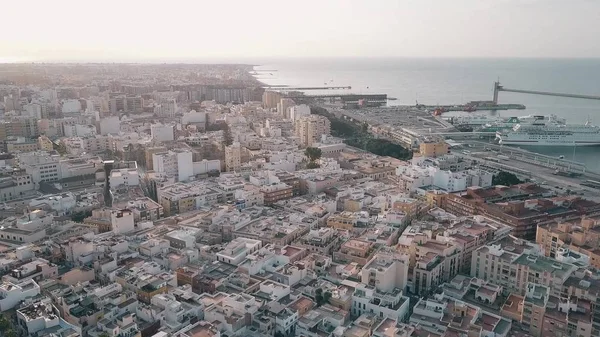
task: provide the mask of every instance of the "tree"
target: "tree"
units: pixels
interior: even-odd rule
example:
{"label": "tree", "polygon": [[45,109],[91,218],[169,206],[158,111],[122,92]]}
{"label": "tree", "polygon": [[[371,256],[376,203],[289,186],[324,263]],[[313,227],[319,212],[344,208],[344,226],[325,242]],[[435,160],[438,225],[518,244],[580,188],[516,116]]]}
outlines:
{"label": "tree", "polygon": [[493,185],[497,185],[510,186],[522,183],[522,182],[515,174],[508,172],[504,171],[500,171],[498,174],[494,175],[492,179],[492,183]]}
{"label": "tree", "polygon": [[11,324],[9,320],[4,316],[0,316],[0,331],[4,331],[10,328],[11,326]]}
{"label": "tree", "polygon": [[310,162],[313,162],[321,158],[322,154],[322,150],[319,148],[311,147],[307,147],[304,153],[307,158],[308,158]]}
{"label": "tree", "polygon": [[61,142],[57,145],[53,145],[53,146],[55,149],[61,156],[64,155],[68,154],[68,151],[64,143],[62,142]]}
{"label": "tree", "polygon": [[315,290],[315,294],[316,292],[315,299],[317,306],[320,306],[328,302],[331,297],[331,293],[329,292],[327,292],[323,293],[323,289],[319,288]]}
{"label": "tree", "polygon": [[323,296],[324,300],[324,303],[328,303],[330,298],[331,298],[332,294],[332,293],[328,291],[326,292],[325,292]]}
{"label": "tree", "polygon": [[308,169],[313,169],[320,168],[320,165],[318,163],[314,162],[313,163],[312,161],[308,163],[306,167]]}
{"label": "tree", "polygon": [[345,138],[344,142],[348,145],[382,156],[388,156],[402,160],[408,160],[412,158],[412,151],[390,141],[386,139],[376,139],[368,130],[368,123],[359,123],[349,120],[337,117],[323,108],[315,107],[311,107],[311,113],[323,116],[329,119],[331,127],[331,132],[333,136]]}

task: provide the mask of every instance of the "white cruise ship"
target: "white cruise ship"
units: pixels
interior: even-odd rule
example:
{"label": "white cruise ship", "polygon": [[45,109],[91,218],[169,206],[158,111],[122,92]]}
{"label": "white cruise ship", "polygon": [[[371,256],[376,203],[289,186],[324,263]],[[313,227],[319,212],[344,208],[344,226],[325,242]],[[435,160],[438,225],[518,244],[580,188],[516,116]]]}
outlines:
{"label": "white cruise ship", "polygon": [[500,144],[509,145],[553,146],[587,146],[600,145],[600,128],[587,123],[583,125],[571,125],[564,123],[553,116],[549,119],[541,117],[532,123],[515,125],[512,129],[497,132],[496,137]]}
{"label": "white cruise ship", "polygon": [[451,117],[453,125],[458,125],[465,124],[475,126],[480,126],[491,123],[502,121],[501,117],[492,116],[480,114],[476,114],[472,115],[460,115]]}

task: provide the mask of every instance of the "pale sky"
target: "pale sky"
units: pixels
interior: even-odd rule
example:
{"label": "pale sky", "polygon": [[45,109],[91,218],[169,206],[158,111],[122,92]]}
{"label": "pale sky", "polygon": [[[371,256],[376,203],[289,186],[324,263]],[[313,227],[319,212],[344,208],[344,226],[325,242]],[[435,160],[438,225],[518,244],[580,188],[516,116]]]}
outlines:
{"label": "pale sky", "polygon": [[103,0],[99,1],[51,0],[8,0],[3,3],[1,24],[3,29],[0,39],[0,61],[157,61],[219,59],[242,60],[251,58],[308,57],[600,57],[600,0],[300,0],[170,0],[166,1],[144,0]]}

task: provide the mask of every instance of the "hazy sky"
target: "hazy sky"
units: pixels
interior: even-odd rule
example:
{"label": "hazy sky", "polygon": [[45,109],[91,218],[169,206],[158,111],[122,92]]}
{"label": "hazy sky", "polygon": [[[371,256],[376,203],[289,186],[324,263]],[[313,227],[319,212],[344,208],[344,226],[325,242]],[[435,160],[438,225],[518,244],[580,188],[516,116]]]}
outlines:
{"label": "hazy sky", "polygon": [[269,57],[442,57],[600,57],[600,0],[317,0],[167,0],[105,0],[99,1],[49,0],[9,1],[2,5],[2,33],[0,39],[0,60],[46,61],[57,60],[104,60],[108,61],[137,60],[243,59]]}

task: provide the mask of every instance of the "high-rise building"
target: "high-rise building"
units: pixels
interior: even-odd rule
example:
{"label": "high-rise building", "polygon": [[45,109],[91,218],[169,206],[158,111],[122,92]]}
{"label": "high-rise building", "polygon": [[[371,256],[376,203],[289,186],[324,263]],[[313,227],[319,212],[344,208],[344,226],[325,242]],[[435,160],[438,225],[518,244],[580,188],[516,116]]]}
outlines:
{"label": "high-rise building", "polygon": [[171,150],[166,152],[156,153],[152,154],[153,160],[153,167],[154,171],[165,175],[166,176],[175,178],[178,182],[187,180],[194,175],[193,169],[192,152],[187,150]]}
{"label": "high-rise building", "polygon": [[282,97],[281,93],[273,91],[265,91],[263,94],[262,99],[263,107],[268,109],[272,109],[276,108]]}
{"label": "high-rise building", "polygon": [[36,118],[22,117],[17,117],[10,119],[6,119],[0,122],[0,140],[5,140],[10,137],[16,137],[37,138],[40,134]]}
{"label": "high-rise building", "polygon": [[289,117],[286,117],[292,120],[296,120],[304,116],[309,116],[310,114],[310,107],[307,105],[304,104],[300,105],[295,105],[289,108]]}
{"label": "high-rise building", "polygon": [[146,169],[149,170],[153,170],[153,155],[157,153],[166,152],[168,148],[164,147],[160,146],[161,147],[146,147],[145,150],[145,155]]}
{"label": "high-rise building", "polygon": [[226,171],[230,172],[239,170],[241,166],[241,145],[237,142],[235,142],[231,145],[226,147],[225,151],[225,155]]}
{"label": "high-rise building", "polygon": [[325,117],[317,115],[312,115],[303,117],[295,121],[295,134],[300,140],[300,144],[304,147],[311,147],[314,143],[318,143],[322,135],[330,135],[330,121]]}
{"label": "high-rise building", "polygon": [[111,113],[126,112],[127,110],[127,100],[126,98],[123,94],[122,96],[118,96],[116,97],[110,98],[109,103],[109,110]]}
{"label": "high-rise building", "polygon": [[295,105],[295,103],[292,99],[288,98],[281,98],[280,102],[277,105],[277,110],[280,115],[284,118],[290,119],[290,114],[289,109]]}

